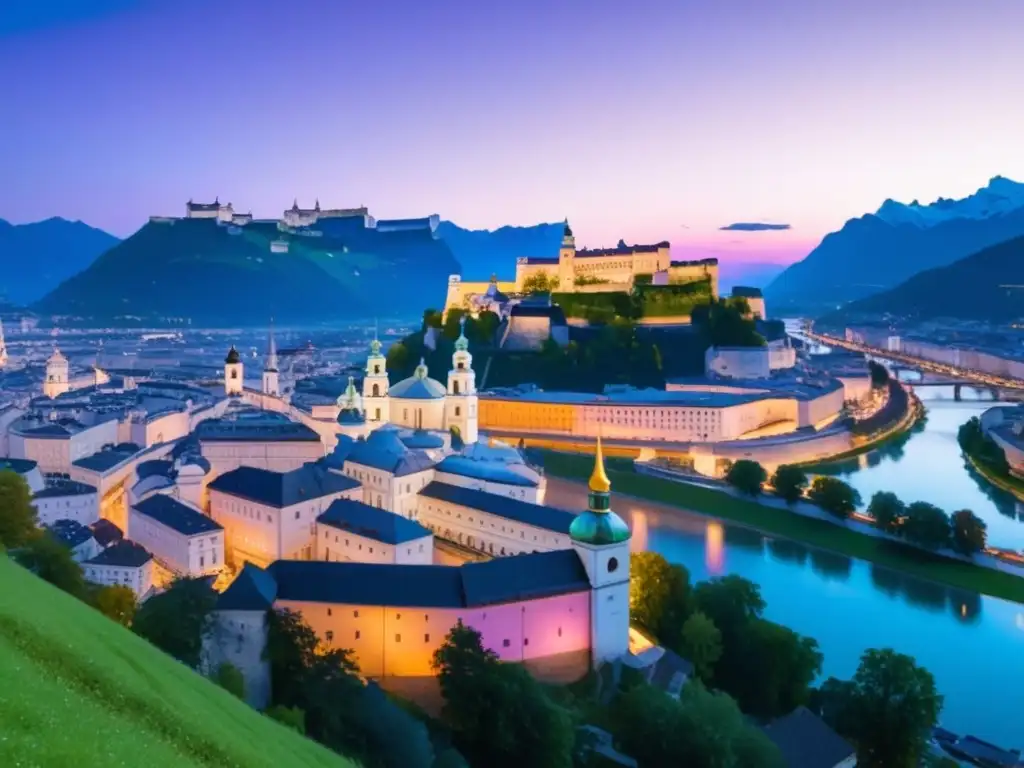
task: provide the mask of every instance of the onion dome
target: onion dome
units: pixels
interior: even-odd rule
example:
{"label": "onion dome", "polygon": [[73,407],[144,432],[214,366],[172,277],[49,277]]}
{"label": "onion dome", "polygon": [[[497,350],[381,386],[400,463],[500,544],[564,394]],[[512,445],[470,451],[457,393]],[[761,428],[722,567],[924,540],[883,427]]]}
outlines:
{"label": "onion dome", "polygon": [[460,319],[460,334],[458,338],[455,342],[455,347],[456,351],[467,351],[469,347],[469,342],[465,335],[465,324],[466,318],[464,314]]}
{"label": "onion dome", "polygon": [[594,545],[604,545],[620,543],[630,539],[631,533],[627,524],[610,507],[610,494],[611,484],[604,467],[603,453],[600,438],[598,438],[594,468],[589,481],[589,509],[578,515],[570,525],[570,536],[573,541]]}
{"label": "onion dome", "polygon": [[564,225],[563,237],[572,237],[573,233],[568,221],[566,217]]}
{"label": "onion dome", "polygon": [[225,364],[236,364],[240,363],[240,356],[236,348],[232,344],[225,359]]}
{"label": "onion dome", "polygon": [[381,352],[382,346],[381,342],[379,340],[375,335],[374,339],[370,342],[370,351],[372,356],[379,356]]}

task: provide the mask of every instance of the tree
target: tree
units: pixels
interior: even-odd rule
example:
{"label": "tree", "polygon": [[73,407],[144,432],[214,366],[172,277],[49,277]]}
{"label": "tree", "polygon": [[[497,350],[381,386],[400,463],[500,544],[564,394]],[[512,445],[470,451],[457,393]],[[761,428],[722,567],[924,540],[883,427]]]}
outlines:
{"label": "tree", "polygon": [[815,640],[801,635],[788,628],[762,618],[755,618],[749,624],[741,637],[738,651],[721,668],[721,673],[716,680],[723,689],[735,698],[745,713],[763,718],[775,718],[786,714],[809,700],[812,684],[820,673],[823,657]]}
{"label": "tree", "polygon": [[708,692],[700,683],[691,683],[684,687],[679,700],[675,700],[660,690],[646,684],[635,686],[619,696],[613,706],[615,735],[625,751],[636,759],[641,768],[660,768],[664,766],[708,766],[727,768],[782,768],[782,758],[776,747],[755,727],[747,724],[735,701],[725,694]]}
{"label": "tree", "polygon": [[456,744],[470,764],[494,766],[498,768],[527,765],[545,768],[569,768],[575,739],[572,721],[567,712],[550,700],[543,688],[522,665],[501,663],[493,651],[482,647],[480,632],[459,622],[449,633],[444,643],[435,653],[433,665],[438,677],[444,702],[442,713],[445,723],[451,728]]}
{"label": "tree", "polygon": [[904,536],[910,542],[931,549],[938,549],[949,545],[951,534],[951,526],[949,517],[944,511],[933,505],[926,502],[914,502],[907,507],[906,519],[902,527]]}
{"label": "tree", "polygon": [[527,277],[523,282],[522,291],[529,294],[544,293],[548,293],[556,290],[559,286],[559,279],[555,276],[550,276],[546,271],[541,271]]}
{"label": "tree", "polygon": [[773,476],[771,482],[777,494],[789,504],[793,504],[802,497],[809,481],[805,471],[797,466],[787,465],[780,465]]}
{"label": "tree", "polygon": [[892,492],[879,491],[873,495],[868,506],[867,511],[874,519],[876,527],[885,532],[890,533],[895,533],[906,512],[905,504]]}
{"label": "tree", "polygon": [[861,501],[859,493],[847,483],[834,477],[818,476],[813,480],[808,496],[810,500],[834,516],[843,519],[848,518],[855,510]]}
{"label": "tree", "polygon": [[972,555],[985,549],[987,539],[986,524],[971,511],[965,509],[954,512],[951,519],[952,546],[956,551],[966,555]]}
{"label": "tree", "polygon": [[652,634],[662,644],[670,648],[680,650],[683,636],[683,628],[689,614],[691,590],[689,572],[680,564],[670,564],[663,555],[653,552],[636,552],[630,556],[630,620]]}
{"label": "tree", "polygon": [[300,709],[296,707],[285,707],[278,704],[267,709],[264,714],[270,718],[294,730],[305,736],[305,713]]}
{"label": "tree", "polygon": [[468,319],[468,313],[465,309],[451,308],[447,313],[443,326],[443,336],[450,341],[456,340],[460,335],[462,331],[462,320],[464,317]]}
{"label": "tree", "polygon": [[81,567],[74,560],[70,549],[63,543],[55,538],[46,530],[30,538],[26,544],[15,552],[15,558],[18,563],[41,578],[65,592],[79,598],[85,597],[86,587]]}
{"label": "tree", "polygon": [[443,326],[443,313],[433,308],[427,308],[423,314],[423,330],[433,327],[440,330]]}
{"label": "tree", "polygon": [[885,387],[889,383],[890,375],[888,370],[884,365],[872,360],[868,362],[871,384],[872,387],[878,389]]}
{"label": "tree", "polygon": [[155,595],[143,603],[137,611],[132,627],[135,632],[165,652],[192,668],[197,668],[200,662],[203,640],[210,628],[210,614],[216,605],[217,594],[209,585],[206,579],[182,577],[175,580],[163,593]]}
{"label": "tree", "polygon": [[493,311],[487,310],[479,313],[473,327],[473,335],[478,343],[489,346],[495,343],[495,335],[499,326],[501,321],[499,316]]}
{"label": "tree", "polygon": [[267,641],[262,658],[269,663],[274,704],[290,707],[301,707],[305,702],[303,688],[310,669],[314,666],[319,646],[319,641],[314,631],[304,621],[300,613],[286,609],[269,612],[267,623]]}
{"label": "tree", "polygon": [[97,588],[93,594],[92,600],[93,604],[102,614],[126,627],[131,627],[137,608],[135,593],[128,587],[121,585],[108,585]]}
{"label": "tree", "polygon": [[245,700],[245,681],[242,672],[234,665],[228,662],[224,662],[217,667],[213,679],[218,685],[241,700]]}
{"label": "tree", "polygon": [[751,496],[756,496],[760,494],[764,483],[767,479],[766,470],[756,461],[741,459],[732,464],[725,477],[726,482],[741,492]]}
{"label": "tree", "polygon": [[37,534],[37,512],[32,503],[32,494],[26,481],[18,474],[11,470],[0,470],[0,547],[12,549],[22,546]]}
{"label": "tree", "polygon": [[937,724],[944,698],[937,692],[933,676],[925,668],[918,666],[912,657],[887,649],[870,649],[864,653],[852,681],[845,683],[829,678],[822,687],[824,706],[819,710],[826,722],[856,745],[858,765],[864,768],[916,768],[922,755],[926,752],[931,731]]}
{"label": "tree", "polygon": [[692,663],[699,678],[706,683],[711,679],[715,665],[722,655],[722,642],[721,633],[711,620],[702,612],[696,611],[687,619],[682,628],[682,636],[681,649],[685,657]]}
{"label": "tree", "polygon": [[408,347],[402,341],[391,344],[386,354],[386,365],[388,370],[399,371],[405,370],[409,365],[411,360]]}

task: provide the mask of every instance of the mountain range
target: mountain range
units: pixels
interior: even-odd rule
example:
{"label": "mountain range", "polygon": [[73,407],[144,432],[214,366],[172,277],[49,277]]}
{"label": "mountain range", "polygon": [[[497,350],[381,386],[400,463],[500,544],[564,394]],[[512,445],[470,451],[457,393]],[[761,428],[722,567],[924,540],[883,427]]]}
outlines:
{"label": "mountain range", "polygon": [[14,225],[0,219],[0,298],[15,304],[28,304],[41,298],[59,283],[86,268],[102,253],[118,243],[116,237],[78,221],[69,221],[59,218],[52,218],[29,224]]}
{"label": "mountain range", "polygon": [[437,235],[446,242],[461,265],[463,279],[475,281],[488,280],[494,274],[505,280],[514,275],[516,258],[522,256],[557,256],[564,229],[564,223],[544,223],[531,226],[504,226],[494,230],[471,230],[462,228],[451,222],[441,221],[437,229]]}
{"label": "mountain range", "polygon": [[940,318],[953,318],[1003,324],[1024,318],[1024,237],[1018,237],[984,249],[970,256],[943,267],[922,271],[894,288],[851,303],[821,318],[816,324],[828,327],[839,327],[866,317],[887,316],[894,319],[925,320]]}
{"label": "mountain range", "polygon": [[834,310],[843,305],[893,288],[920,272],[950,264],[993,245],[1024,235],[1024,185],[998,176],[974,194],[960,200],[941,199],[924,207],[916,201],[906,205],[887,199],[875,213],[848,220],[840,231],[829,234],[805,259],[790,266],[769,284],[765,291],[766,299],[774,314],[820,314]]}

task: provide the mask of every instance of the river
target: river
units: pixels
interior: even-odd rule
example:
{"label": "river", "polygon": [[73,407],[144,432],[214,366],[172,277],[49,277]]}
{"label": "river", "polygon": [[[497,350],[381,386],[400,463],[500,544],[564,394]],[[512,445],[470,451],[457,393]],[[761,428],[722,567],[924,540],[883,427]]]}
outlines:
{"label": "river", "polygon": [[[970,733],[1006,748],[1024,746],[1024,606],[951,589],[836,554],[813,550],[789,541],[768,539],[748,530],[658,504],[615,495],[612,506],[631,524],[634,550],[654,550],[687,567],[694,581],[734,572],[759,584],[767,604],[766,617],[816,639],[824,655],[823,675],[844,678],[852,676],[864,649],[890,647],[912,656],[932,672],[945,699],[941,724],[958,733]],[[964,467],[955,438],[959,425],[991,404],[975,400],[953,401],[952,389],[921,388],[920,394],[927,407],[928,421],[906,438],[844,468],[845,478],[868,499],[875,490],[892,490],[906,501],[927,500],[949,511],[968,507],[986,521],[993,545],[1024,547],[1024,526],[1014,502],[980,484]],[[577,510],[587,504],[584,486],[549,477],[546,504]]]}

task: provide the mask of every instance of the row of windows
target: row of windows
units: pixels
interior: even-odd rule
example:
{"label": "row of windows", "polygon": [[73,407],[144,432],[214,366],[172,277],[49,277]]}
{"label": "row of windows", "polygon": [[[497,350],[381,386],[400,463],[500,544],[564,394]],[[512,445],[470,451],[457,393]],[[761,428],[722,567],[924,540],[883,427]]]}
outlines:
{"label": "row of windows", "polygon": [[[452,517],[452,508],[439,507],[436,511],[432,504],[427,503],[427,512],[432,513],[436,512],[439,516],[442,512],[448,517]],[[513,536],[517,530],[511,526],[501,525],[500,529],[502,533],[506,533]],[[526,530],[519,529],[520,538],[526,540]],[[456,511],[455,516],[455,520],[462,520],[462,512]],[[498,523],[491,521],[490,528],[497,531],[498,527]],[[467,521],[470,525],[474,523],[474,517],[467,514]],[[485,527],[485,520],[481,518],[479,524],[481,528]],[[533,541],[538,541],[538,535],[533,533]],[[557,542],[557,537],[553,539]]]}
{"label": "row of windows", "polygon": [[[329,630],[325,632],[325,639],[328,644],[334,643],[334,632]],[[511,645],[511,640],[506,637],[503,641],[503,647],[508,649]],[[428,633],[424,633],[424,643],[429,644],[431,641],[431,635]],[[402,635],[397,632],[394,636],[396,643],[402,643]],[[361,640],[361,632],[358,630],[354,630],[354,640]],[[529,645],[529,638],[523,637],[523,644],[524,647]],[[557,631],[558,637],[562,637],[563,633],[560,626]]]}

